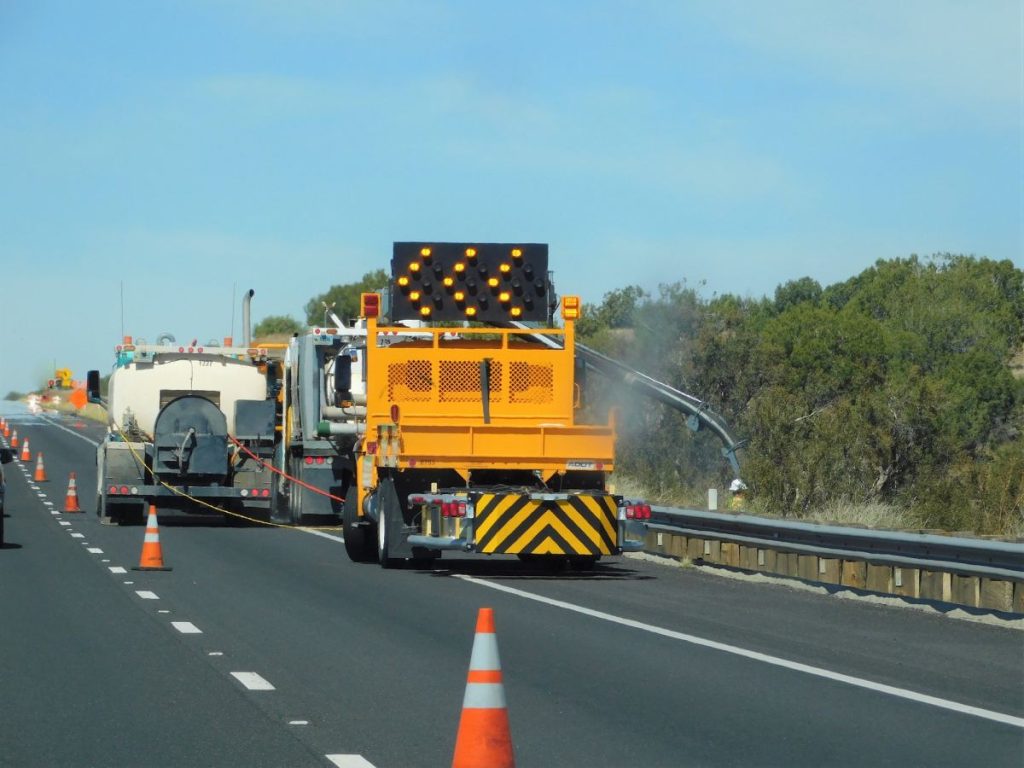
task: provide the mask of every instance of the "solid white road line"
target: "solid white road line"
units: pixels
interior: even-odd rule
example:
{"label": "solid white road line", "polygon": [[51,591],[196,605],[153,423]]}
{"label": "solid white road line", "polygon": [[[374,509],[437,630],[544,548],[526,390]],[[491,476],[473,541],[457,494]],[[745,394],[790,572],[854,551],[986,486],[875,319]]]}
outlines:
{"label": "solid white road line", "polygon": [[48,417],[45,417],[44,421],[49,424],[84,440],[95,447],[99,445],[99,441],[95,441],[81,433],[70,429],[60,424],[55,420]]}
{"label": "solid white road line", "polygon": [[302,532],[314,535],[340,543],[344,543],[344,539],[339,536],[326,533],[322,531],[314,530],[307,528],[299,528]]}
{"label": "solid white road line", "polygon": [[200,634],[203,632],[191,622],[180,621],[178,622],[171,622],[172,626],[182,634]]}
{"label": "solid white road line", "polygon": [[339,768],[375,768],[372,764],[360,755],[328,754],[326,758]]}
{"label": "solid white road line", "polygon": [[152,600],[158,600],[159,598],[153,591],[140,590],[135,592],[141,599]]}
{"label": "solid white road line", "polygon": [[467,575],[454,574],[455,578],[569,611],[669,638],[743,657],[752,660],[916,702],[1017,727],[1024,728],[1024,718],[981,708],[880,683],[785,659],[778,657],[617,616],[603,612]]}
{"label": "solid white road line", "polygon": [[260,691],[266,691],[275,690],[274,686],[258,674],[253,672],[231,672],[230,674],[249,690]]}

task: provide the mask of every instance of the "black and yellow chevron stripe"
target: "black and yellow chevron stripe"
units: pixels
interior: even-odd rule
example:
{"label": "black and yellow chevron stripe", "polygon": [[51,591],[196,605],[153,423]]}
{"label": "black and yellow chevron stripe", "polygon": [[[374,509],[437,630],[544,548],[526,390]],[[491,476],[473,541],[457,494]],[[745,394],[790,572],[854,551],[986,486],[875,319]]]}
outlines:
{"label": "black and yellow chevron stripe", "polygon": [[617,506],[613,496],[576,495],[566,499],[548,500],[531,499],[527,494],[489,494],[483,493],[475,501],[474,533],[478,552],[498,554],[609,555],[617,551]]}

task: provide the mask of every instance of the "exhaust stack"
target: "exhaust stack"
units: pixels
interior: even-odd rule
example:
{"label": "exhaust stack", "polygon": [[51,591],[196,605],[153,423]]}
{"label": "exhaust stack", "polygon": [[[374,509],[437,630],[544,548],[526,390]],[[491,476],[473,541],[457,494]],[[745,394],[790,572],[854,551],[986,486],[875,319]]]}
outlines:
{"label": "exhaust stack", "polygon": [[250,312],[250,308],[251,300],[254,295],[254,290],[250,289],[243,297],[242,315],[242,319],[244,342],[244,346],[248,349],[252,344],[252,334]]}

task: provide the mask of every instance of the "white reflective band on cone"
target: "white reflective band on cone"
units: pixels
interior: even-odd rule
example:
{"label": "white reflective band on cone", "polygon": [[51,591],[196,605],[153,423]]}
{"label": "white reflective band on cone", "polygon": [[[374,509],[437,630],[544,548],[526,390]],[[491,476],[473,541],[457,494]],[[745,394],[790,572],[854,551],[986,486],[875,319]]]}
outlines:
{"label": "white reflective band on cone", "polygon": [[496,636],[492,633],[477,633],[472,649],[469,671],[491,671],[500,670],[500,664]]}
{"label": "white reflective band on cone", "polygon": [[506,700],[502,683],[467,683],[463,705],[463,709],[506,709]]}

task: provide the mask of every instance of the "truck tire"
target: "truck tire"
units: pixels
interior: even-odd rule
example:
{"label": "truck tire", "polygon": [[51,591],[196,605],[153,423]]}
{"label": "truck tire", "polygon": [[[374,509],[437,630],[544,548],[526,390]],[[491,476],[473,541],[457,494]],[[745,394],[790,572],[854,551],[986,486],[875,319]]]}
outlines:
{"label": "truck tire", "polygon": [[354,482],[350,487],[343,508],[343,535],[346,552],[352,562],[371,562],[375,559],[374,542],[374,532],[372,526],[360,523],[356,508],[358,495]]}
{"label": "truck tire", "polygon": [[389,523],[394,524],[394,515],[402,515],[397,503],[397,497],[393,480],[385,478],[377,489],[378,499],[377,548],[378,563],[385,569],[398,567],[402,561],[391,556],[393,545],[392,536]]}

